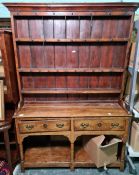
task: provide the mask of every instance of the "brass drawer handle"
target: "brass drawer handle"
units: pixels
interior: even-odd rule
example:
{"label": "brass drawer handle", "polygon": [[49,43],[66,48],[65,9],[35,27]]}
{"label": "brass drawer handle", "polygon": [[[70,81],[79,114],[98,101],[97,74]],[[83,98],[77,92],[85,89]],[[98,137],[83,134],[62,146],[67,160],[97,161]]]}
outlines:
{"label": "brass drawer handle", "polygon": [[64,124],[62,123],[57,123],[56,126],[58,128],[63,128],[64,126]]}
{"label": "brass drawer handle", "polygon": [[34,128],[34,125],[26,125],[26,129],[31,130]]}
{"label": "brass drawer handle", "polygon": [[119,123],[111,123],[111,127],[114,128],[118,127],[119,125]]}
{"label": "brass drawer handle", "polygon": [[102,126],[102,123],[97,123],[97,126],[100,127]]}
{"label": "brass drawer handle", "polygon": [[80,127],[81,126],[83,128],[87,128],[89,125],[89,123],[81,123]]}
{"label": "brass drawer handle", "polygon": [[49,126],[45,123],[44,125],[43,123],[43,127],[46,128]]}

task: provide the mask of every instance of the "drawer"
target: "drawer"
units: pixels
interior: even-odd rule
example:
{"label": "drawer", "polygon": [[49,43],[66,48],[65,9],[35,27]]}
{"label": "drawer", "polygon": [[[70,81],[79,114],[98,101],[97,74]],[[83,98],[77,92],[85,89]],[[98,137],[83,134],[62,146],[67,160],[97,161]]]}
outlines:
{"label": "drawer", "polygon": [[21,133],[36,132],[51,131],[69,131],[70,129],[70,120],[45,120],[41,121],[24,121],[20,122],[18,126],[19,126],[19,130]]}
{"label": "drawer", "polygon": [[75,120],[74,123],[74,130],[78,131],[85,130],[124,130],[125,128],[125,120],[109,120],[105,119],[107,120],[103,119],[105,120],[101,119],[103,120],[93,119],[94,120],[89,119],[91,120]]}

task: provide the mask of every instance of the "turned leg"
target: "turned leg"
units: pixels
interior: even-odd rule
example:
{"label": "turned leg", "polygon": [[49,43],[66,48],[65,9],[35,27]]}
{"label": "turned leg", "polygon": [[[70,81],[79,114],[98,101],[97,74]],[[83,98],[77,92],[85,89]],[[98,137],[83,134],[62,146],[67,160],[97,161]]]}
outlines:
{"label": "turned leg", "polygon": [[124,171],[125,167],[125,153],[126,145],[123,141],[122,145],[121,156],[120,167],[120,171]]}
{"label": "turned leg", "polygon": [[74,143],[71,143],[71,163],[70,167],[71,171],[74,171]]}

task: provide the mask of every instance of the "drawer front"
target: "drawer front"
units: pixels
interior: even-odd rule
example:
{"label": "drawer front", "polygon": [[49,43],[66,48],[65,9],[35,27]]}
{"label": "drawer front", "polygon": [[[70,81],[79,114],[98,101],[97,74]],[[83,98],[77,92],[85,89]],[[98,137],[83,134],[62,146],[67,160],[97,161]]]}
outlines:
{"label": "drawer front", "polygon": [[45,120],[43,121],[23,121],[20,123],[19,123],[18,127],[19,125],[19,131],[22,133],[36,132],[49,131],[69,131],[70,129],[70,120]]}
{"label": "drawer front", "polygon": [[74,123],[74,128],[76,131],[89,130],[124,130],[125,128],[125,120],[106,120],[108,119],[100,120],[95,119],[91,120],[75,120]]}

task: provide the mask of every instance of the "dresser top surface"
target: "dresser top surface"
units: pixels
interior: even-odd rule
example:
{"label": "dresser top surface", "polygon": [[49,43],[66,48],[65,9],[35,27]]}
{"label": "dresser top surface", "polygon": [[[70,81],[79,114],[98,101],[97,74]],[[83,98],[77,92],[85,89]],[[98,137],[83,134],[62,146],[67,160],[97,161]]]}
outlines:
{"label": "dresser top surface", "polygon": [[99,116],[106,117],[112,117],[116,116],[123,117],[129,116],[128,114],[119,104],[115,103],[95,103],[97,104],[89,103],[66,103],[68,104],[58,103],[52,104],[47,103],[45,104],[32,104],[34,105],[27,104],[23,106],[20,110],[15,113],[15,118],[20,117],[18,118],[31,117],[95,117]]}

